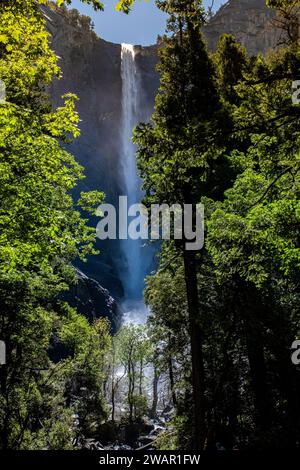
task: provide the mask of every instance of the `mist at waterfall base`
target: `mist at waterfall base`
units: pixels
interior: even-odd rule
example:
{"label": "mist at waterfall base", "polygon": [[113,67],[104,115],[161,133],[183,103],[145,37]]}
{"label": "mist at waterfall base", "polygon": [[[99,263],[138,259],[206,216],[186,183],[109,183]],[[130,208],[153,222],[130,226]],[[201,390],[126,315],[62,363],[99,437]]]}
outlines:
{"label": "mist at waterfall base", "polygon": [[[143,112],[141,100],[141,82],[135,58],[135,49],[133,45],[123,43],[121,47],[121,66],[122,88],[122,124],[121,131],[122,161],[123,193],[128,199],[128,207],[132,205],[140,202],[143,196],[141,189],[141,180],[138,174],[136,160],[136,149],[132,141],[133,128],[140,122],[147,120],[148,116],[143,116]],[[122,256],[122,264],[119,268],[119,274],[123,285],[125,297],[122,306],[124,323],[144,324],[147,320],[148,314],[148,310],[143,300],[144,279],[149,273],[153,257],[153,248],[148,245],[142,240],[133,240],[129,238],[125,240],[120,240],[120,244]]]}

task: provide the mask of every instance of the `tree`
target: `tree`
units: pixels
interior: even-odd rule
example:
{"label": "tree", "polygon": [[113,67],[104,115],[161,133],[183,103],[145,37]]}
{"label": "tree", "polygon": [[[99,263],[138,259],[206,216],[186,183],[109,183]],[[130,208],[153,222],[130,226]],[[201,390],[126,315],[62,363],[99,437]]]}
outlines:
{"label": "tree", "polygon": [[[146,202],[190,204],[196,205],[200,201],[200,197],[208,194],[217,197],[222,190],[220,186],[220,170],[224,167],[222,134],[221,130],[225,128],[225,115],[215,83],[214,69],[201,34],[201,27],[204,22],[204,11],[200,2],[196,1],[159,2],[160,7],[170,14],[168,25],[171,36],[165,37],[159,51],[160,62],[158,68],[161,75],[161,84],[156,100],[152,124],[138,126],[135,132],[135,141],[138,147],[138,163],[146,192]],[[185,239],[183,244],[177,246],[183,258],[188,308],[188,316],[191,344],[193,394],[194,392],[195,442],[196,448],[203,448],[206,436],[204,389],[205,385],[202,344],[203,336],[198,298],[197,277],[197,256],[195,252],[185,249]]]}
{"label": "tree", "polygon": [[225,102],[232,104],[232,105],[237,104],[239,97],[234,87],[243,79],[245,73],[250,66],[246,51],[237,41],[234,36],[227,34],[223,34],[219,39],[213,59],[216,69],[217,83],[219,91]]}
{"label": "tree", "polygon": [[[130,12],[131,8],[134,4],[135,0],[119,0],[116,5],[116,10],[121,11],[127,14]],[[103,11],[104,9],[104,5],[102,1],[100,0],[80,0],[84,3],[89,4],[87,5],[92,5],[95,11]],[[60,7],[64,5],[70,5],[72,4],[72,0],[56,0],[57,5]]]}
{"label": "tree", "polygon": [[[278,388],[278,383],[287,381],[289,391],[281,385],[282,406],[286,398],[285,423],[286,434],[279,438],[294,441],[299,418],[296,391],[299,385],[288,357],[288,351],[296,328],[289,310],[295,311],[294,302],[297,297],[296,279],[299,267],[299,238],[298,227],[299,149],[298,145],[299,107],[291,102],[291,81],[299,66],[298,50],[292,45],[285,49],[272,53],[265,59],[260,56],[252,60],[251,67],[244,70],[243,76],[234,88],[238,105],[232,110],[236,137],[240,143],[231,154],[232,163],[236,168],[238,175],[232,187],[225,194],[225,200],[214,205],[208,225],[207,248],[212,258],[218,277],[228,280],[232,279],[239,287],[240,316],[243,326],[255,404],[256,426],[260,441],[275,439],[270,434],[276,404],[271,400],[270,387]],[[270,362],[268,350],[275,354],[278,368],[274,374],[279,374],[272,384],[268,383],[268,373],[275,366]],[[274,352],[275,337],[278,342],[278,350]]]}
{"label": "tree", "polygon": [[85,317],[79,315],[74,311],[70,311],[68,318],[62,322],[58,327],[58,334],[61,341],[70,351],[72,359],[66,359],[66,392],[68,405],[78,417],[78,424],[77,435],[81,435],[86,436],[93,435],[101,425],[102,421],[108,418],[108,409],[104,393],[103,386],[106,375],[105,365],[111,345],[111,338],[109,333],[110,327],[109,322],[103,318],[96,320],[91,326]]}
{"label": "tree", "polygon": [[129,421],[131,422],[135,419],[139,418],[146,411],[143,388],[144,370],[145,367],[149,362],[151,355],[151,349],[152,347],[147,335],[145,327],[138,325],[129,324],[121,327],[115,338],[115,343],[117,360],[123,370],[123,373],[126,378],[127,384],[127,402],[129,413]]}
{"label": "tree", "polygon": [[[189,257],[177,241],[163,244],[159,271],[147,280],[146,299],[153,311],[151,322],[155,338],[165,342],[162,353],[163,360],[167,359],[168,329],[175,335],[179,329],[176,324],[177,312],[186,312],[191,340],[183,339],[182,350],[190,348],[192,367],[193,401],[188,396],[189,386],[182,387],[186,394],[183,401],[194,405],[198,435],[197,447],[213,447],[221,441],[226,448],[232,448],[235,441],[240,446],[250,444],[263,447],[297,441],[299,380],[289,358],[288,352],[299,323],[298,315],[299,239],[298,227],[299,171],[298,161],[299,107],[291,102],[292,81],[299,72],[299,53],[295,37],[285,49],[270,52],[266,59],[260,55],[250,59],[232,36],[225,35],[220,39],[216,53],[211,56],[208,69],[203,64],[204,52],[198,54],[199,40],[195,49],[188,23],[192,2],[161,5],[173,13],[170,23],[171,36],[163,40],[160,53],[161,84],[152,123],[138,126],[134,137],[138,146],[139,167],[145,182],[146,203],[204,202],[206,212],[206,245],[200,256],[193,254]],[[177,403],[177,428],[186,436],[183,425],[189,417],[187,409],[180,416]],[[194,376],[202,377],[205,371],[205,393],[199,403],[199,383]],[[178,286],[183,286],[177,277],[184,272],[186,295],[178,299]],[[200,335],[201,352],[195,346],[195,338]],[[195,81],[195,72],[200,64],[202,73]],[[176,355],[182,347],[175,342]],[[177,372],[179,378],[182,371],[180,363]],[[207,114],[202,109],[203,103],[208,108]],[[196,101],[203,92],[202,100]]]}
{"label": "tree", "polygon": [[[0,105],[0,211],[1,236],[0,241],[0,261],[1,337],[6,343],[8,365],[1,367],[1,422],[0,445],[2,449],[41,446],[70,446],[71,434],[55,418],[60,411],[70,425],[70,412],[62,412],[65,403],[62,379],[59,373],[60,365],[55,366],[49,359],[48,350],[56,323],[64,320],[68,306],[60,300],[61,293],[75,280],[75,272],[70,262],[78,256],[84,258],[87,253],[93,253],[94,230],[89,227],[74,204],[70,193],[83,174],[82,169],[58,141],[67,142],[79,135],[77,114],[75,110],[76,97],[70,94],[65,96],[65,105],[53,110],[46,91],[53,77],[60,74],[55,54],[50,49],[44,20],[39,7],[42,2],[18,0],[11,2],[1,2],[0,43],[0,77],[6,83],[7,101]],[[83,194],[81,204],[83,208],[95,208],[103,198],[102,193]],[[57,370],[58,383],[53,385]],[[49,442],[48,434],[52,436]]]}
{"label": "tree", "polygon": [[299,45],[299,18],[300,4],[299,0],[267,0],[267,5],[271,7],[276,9],[277,13],[277,17],[275,21],[276,26],[278,26],[285,32],[286,38],[284,38],[284,42],[293,43],[291,44]]}

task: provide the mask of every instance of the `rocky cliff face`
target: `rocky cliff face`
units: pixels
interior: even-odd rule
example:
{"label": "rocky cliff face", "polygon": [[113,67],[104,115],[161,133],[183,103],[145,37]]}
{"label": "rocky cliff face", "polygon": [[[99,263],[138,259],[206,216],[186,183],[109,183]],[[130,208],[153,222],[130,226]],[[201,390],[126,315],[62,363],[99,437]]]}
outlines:
{"label": "rocky cliff face", "polygon": [[280,32],[274,25],[275,11],[266,7],[266,0],[230,0],[224,4],[214,16],[209,23],[204,29],[204,33],[210,50],[214,50],[218,39],[221,34],[226,33],[234,35],[240,43],[244,45],[250,55],[255,55],[259,53],[265,54],[270,48],[275,48],[278,43]]}
{"label": "rocky cliff face", "polygon": [[[107,42],[97,37],[90,28],[88,20],[74,11],[66,15],[62,11],[46,7],[45,13],[49,30],[52,36],[52,47],[60,58],[60,63],[63,73],[63,79],[53,82],[52,93],[55,102],[60,104],[61,96],[67,92],[75,92],[79,97],[78,111],[81,119],[81,137],[69,148],[85,168],[86,178],[78,187],[78,191],[83,190],[101,189],[107,194],[106,201],[115,203],[118,195],[122,194],[120,182],[121,161],[120,136],[122,91],[121,70],[121,46]],[[264,0],[231,0],[223,6],[204,29],[209,48],[213,50],[220,34],[226,32],[236,35],[250,54],[265,53],[267,49],[276,45],[278,34],[272,25],[274,13],[266,8]],[[121,260],[121,256],[118,241],[107,244],[98,242],[102,251],[100,257],[95,257],[83,266],[79,266],[88,276],[95,279],[116,297],[121,299],[123,291],[118,275],[117,267]],[[159,82],[155,67],[157,60],[157,45],[147,47],[135,46],[136,60],[141,82],[143,109],[143,116],[150,117],[153,107],[155,95]]]}
{"label": "rocky cliff face", "polygon": [[77,268],[77,274],[78,282],[65,296],[64,300],[68,301],[71,306],[76,308],[79,313],[85,315],[91,323],[101,315],[109,318],[111,323],[112,330],[115,331],[120,327],[121,311],[119,306],[115,299],[111,296],[107,289],[105,289],[94,279],[87,276]]}
{"label": "rocky cliff face", "polygon": [[[121,46],[107,42],[97,37],[81,17],[75,14],[65,15],[62,11],[45,7],[48,28],[52,36],[52,46],[59,58],[64,77],[60,80],[55,80],[52,87],[52,95],[54,100],[58,105],[61,101],[61,96],[67,92],[73,92],[80,98],[78,109],[81,120],[80,124],[81,136],[69,149],[85,168],[86,179],[78,187],[78,191],[95,189],[104,191],[106,195],[106,202],[115,203],[118,195],[122,194],[120,173],[122,166],[120,162],[122,157],[120,149],[120,137],[122,91],[121,70]],[[92,259],[87,264],[79,266],[83,271],[96,280],[118,298],[122,297],[123,289],[117,273],[117,268],[121,255],[118,241],[106,243],[97,241],[102,254]],[[158,87],[158,77],[155,71],[156,57],[156,46],[145,47],[136,46],[135,50],[142,90],[143,116],[151,117],[155,93]]]}

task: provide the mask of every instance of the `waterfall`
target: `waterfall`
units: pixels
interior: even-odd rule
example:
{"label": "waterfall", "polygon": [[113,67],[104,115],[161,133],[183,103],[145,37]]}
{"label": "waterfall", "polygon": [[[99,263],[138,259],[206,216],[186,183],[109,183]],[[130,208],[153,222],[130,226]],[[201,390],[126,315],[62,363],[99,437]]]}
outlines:
{"label": "waterfall", "polygon": [[[134,145],[131,140],[134,127],[141,121],[146,120],[148,116],[143,116],[142,110],[141,91],[141,85],[136,63],[134,45],[122,44],[121,49],[122,104],[122,120],[121,137],[122,157],[121,161],[122,169],[122,180],[124,193],[128,198],[128,207],[133,204],[141,202],[142,197],[141,186],[141,181],[138,175],[135,156],[136,150]],[[144,284],[144,277],[149,273],[149,248],[145,247],[142,240],[133,240],[129,239],[120,241],[123,261],[123,266],[120,270],[120,276],[123,284],[125,296],[124,309],[124,321],[131,321],[135,323],[143,323],[147,317],[147,311],[142,299],[142,295]]]}
{"label": "waterfall", "polygon": [[[135,153],[135,148],[131,140],[134,126],[138,123],[139,107],[140,85],[135,60],[134,46],[127,44],[122,44],[121,49],[121,65],[122,87],[122,132],[121,136],[122,152],[122,166],[124,191],[128,198],[128,207],[133,204],[141,201],[140,182],[137,171]],[[141,252],[141,244],[139,240],[129,240],[121,240],[121,248],[125,264],[122,274],[122,280],[126,297],[130,299],[138,299],[142,296],[143,278]]]}

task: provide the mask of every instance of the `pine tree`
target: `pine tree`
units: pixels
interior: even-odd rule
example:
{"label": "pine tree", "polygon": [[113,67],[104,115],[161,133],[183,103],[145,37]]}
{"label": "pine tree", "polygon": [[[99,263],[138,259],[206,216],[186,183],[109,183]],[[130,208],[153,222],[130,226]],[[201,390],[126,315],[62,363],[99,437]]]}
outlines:
{"label": "pine tree", "polygon": [[[222,156],[222,130],[225,125],[225,116],[216,87],[213,65],[209,57],[201,32],[205,17],[201,2],[181,0],[158,4],[170,14],[168,26],[171,37],[165,37],[159,52],[160,62],[158,67],[161,77],[161,83],[156,100],[152,124],[138,126],[135,135],[135,141],[138,145],[138,163],[144,182],[148,202],[166,203],[197,204],[204,195],[218,192],[217,186],[218,170],[221,166]],[[205,386],[204,367],[202,346],[203,342],[203,332],[201,326],[201,315],[198,298],[197,275],[198,254],[185,249],[185,240],[177,247],[183,258],[188,308],[188,317],[191,347],[194,406],[195,439],[194,444],[197,448],[203,448],[206,435],[204,390]]]}

